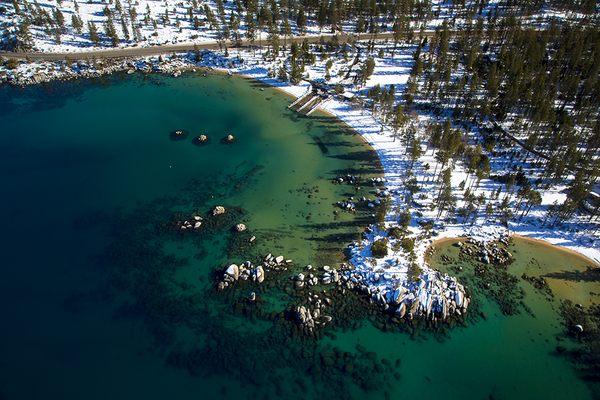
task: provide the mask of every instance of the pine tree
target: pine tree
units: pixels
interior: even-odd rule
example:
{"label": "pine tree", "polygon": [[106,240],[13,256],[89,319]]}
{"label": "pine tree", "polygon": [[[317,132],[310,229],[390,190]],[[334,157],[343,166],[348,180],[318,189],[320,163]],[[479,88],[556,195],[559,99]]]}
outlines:
{"label": "pine tree", "polygon": [[283,21],[282,29],[281,32],[284,36],[284,42],[283,46],[284,48],[284,52],[285,54],[285,49],[287,45],[287,37],[290,36],[291,36],[292,32],[291,27],[287,18],[286,17]]}
{"label": "pine tree", "polygon": [[394,22],[393,29],[393,38],[394,46],[392,52],[392,58],[393,60],[398,43],[403,39],[405,31],[405,24],[407,24],[406,18],[402,15],[396,18]]}
{"label": "pine tree", "polygon": [[112,19],[112,17],[108,17],[104,27],[106,36],[111,40],[111,43],[113,47],[117,46],[119,42],[119,38],[115,28],[114,23]]}
{"label": "pine tree", "polygon": [[61,40],[61,32],[60,28],[57,27],[53,29],[53,31],[54,39],[56,44],[60,45],[62,41]]}
{"label": "pine tree", "polygon": [[252,47],[256,38],[256,23],[254,19],[254,15],[253,8],[254,2],[250,2],[248,5],[245,18],[246,30],[246,37],[250,42]]}
{"label": "pine tree", "polygon": [[55,23],[61,32],[65,32],[65,21],[64,16],[60,9],[56,8],[53,10],[54,18]]}
{"label": "pine tree", "polygon": [[83,23],[79,16],[78,15],[74,13],[71,17],[71,23],[73,27],[78,34],[82,34],[81,33],[83,27]]}
{"label": "pine tree", "polygon": [[[165,10],[163,17],[163,25],[165,26],[169,25],[170,21],[169,14],[169,10],[168,3],[166,3]],[[205,5],[206,9],[207,8],[209,7]],[[212,15],[212,12],[211,13]]]}
{"label": "pine tree", "polygon": [[97,29],[95,25],[92,21],[88,21],[88,29],[90,41],[97,45],[100,43],[100,40]]}
{"label": "pine tree", "polygon": [[417,160],[421,157],[422,153],[421,144],[420,140],[418,138],[414,137],[411,144],[410,148],[411,168],[412,169],[416,160]]}
{"label": "pine tree", "polygon": [[287,82],[288,78],[287,73],[284,66],[283,65],[279,67],[278,74],[278,79],[283,82]]}
{"label": "pine tree", "polygon": [[304,9],[302,6],[299,10],[298,15],[296,21],[300,34],[302,35],[305,33],[306,27],[306,23],[307,21]]}
{"label": "pine tree", "polygon": [[401,104],[397,104],[394,109],[393,117],[392,122],[392,126],[394,133],[393,138],[394,142],[398,136],[399,130],[408,122],[408,118],[404,112],[404,108]]}
{"label": "pine tree", "polygon": [[9,51],[10,50],[21,52],[28,51],[33,48],[33,41],[31,36],[29,27],[29,23],[26,19],[22,19],[19,23],[15,37],[11,40],[7,46]]}
{"label": "pine tree", "polygon": [[269,34],[268,41],[271,48],[273,60],[275,60],[279,53],[280,44],[280,40],[275,27],[273,25],[272,27]]}
{"label": "pine tree", "polygon": [[128,27],[127,22],[124,15],[122,15],[121,20],[121,26],[124,37],[126,41],[129,41],[130,37]]}
{"label": "pine tree", "polygon": [[298,64],[296,58],[292,56],[291,60],[291,64],[290,81],[293,84],[297,84],[301,81],[302,77],[302,70]]}
{"label": "pine tree", "polygon": [[438,193],[437,202],[438,212],[437,216],[438,218],[442,215],[444,211],[449,211],[453,206],[455,201],[452,192],[451,182],[452,172],[451,168],[448,168],[443,171],[442,176],[442,180],[439,192]]}
{"label": "pine tree", "polygon": [[21,12],[20,6],[19,5],[18,0],[12,0],[12,3],[15,14],[19,15]]}
{"label": "pine tree", "polygon": [[372,57],[368,57],[362,65],[356,77],[355,83],[360,86],[364,86],[371,75],[373,74],[375,66],[375,61]]}
{"label": "pine tree", "polygon": [[327,1],[325,0],[321,0],[319,10],[317,16],[317,22],[320,30],[321,32],[323,28],[326,24],[327,20],[328,9],[327,11]]}

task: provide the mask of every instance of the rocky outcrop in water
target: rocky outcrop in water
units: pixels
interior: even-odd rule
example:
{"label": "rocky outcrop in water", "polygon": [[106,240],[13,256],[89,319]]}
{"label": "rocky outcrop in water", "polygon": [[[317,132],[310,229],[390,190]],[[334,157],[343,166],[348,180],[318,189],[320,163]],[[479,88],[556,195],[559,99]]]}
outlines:
{"label": "rocky outcrop in water", "polygon": [[200,145],[202,145],[208,143],[208,136],[201,134],[194,139],[194,143]]}
{"label": "rocky outcrop in water", "polygon": [[179,229],[183,231],[188,230],[196,230],[200,228],[202,224],[202,217],[198,215],[193,215],[189,220],[177,221],[176,225],[180,228]]}
{"label": "rocky outcrop in water", "polygon": [[341,285],[341,276],[338,270],[326,265],[319,271],[318,271],[310,265],[306,265],[306,273],[300,273],[290,278],[294,281],[297,289],[319,285],[329,285],[333,284],[339,286]]}
{"label": "rocky outcrop in water", "polygon": [[469,306],[470,300],[463,285],[458,282],[456,278],[429,268],[424,259],[419,257],[417,252],[426,253],[426,243],[415,244],[416,238],[408,236],[406,231],[400,226],[384,229],[379,226],[374,225],[365,229],[362,240],[349,246],[348,250],[351,267],[343,271],[342,280],[345,288],[356,291],[369,299],[370,303],[380,306],[386,313],[392,314],[395,320],[407,319],[411,320],[417,318],[435,322],[463,316]]}
{"label": "rocky outcrop in water", "polygon": [[212,215],[215,216],[224,214],[226,211],[225,207],[219,205],[215,207],[212,212]]}
{"label": "rocky outcrop in water", "polygon": [[298,324],[305,333],[313,333],[316,328],[324,326],[332,321],[333,317],[324,313],[327,305],[325,300],[321,298],[318,294],[308,295],[307,304],[297,306],[294,311],[295,322]]}
{"label": "rocky outcrop in water", "polygon": [[453,277],[434,271],[422,274],[417,281],[403,281],[395,280],[392,274],[373,272],[367,274],[351,272],[344,277],[345,286],[349,289],[358,291],[369,296],[372,303],[378,304],[385,310],[393,313],[400,318],[425,318],[434,321],[445,320],[450,317],[463,315],[469,306],[470,300],[466,293],[465,288]]}
{"label": "rocky outcrop in water", "polygon": [[264,282],[268,271],[280,271],[287,270],[288,267],[292,262],[291,258],[286,260],[283,256],[274,257],[271,253],[264,257],[262,262],[256,265],[249,261],[245,261],[240,264],[231,264],[224,269],[221,279],[216,286],[220,291],[231,286],[239,281],[250,281],[260,284]]}
{"label": "rocky outcrop in water", "polygon": [[240,224],[236,224],[236,226],[234,228],[236,232],[242,232],[246,230],[246,225],[242,223],[238,223]]}
{"label": "rocky outcrop in water", "polygon": [[458,242],[456,245],[462,250],[460,251],[468,256],[477,258],[481,262],[485,264],[504,265],[508,265],[514,261],[514,257],[505,247],[508,243],[508,238],[501,238],[498,242],[484,241],[478,241],[473,239],[469,239],[464,242]]}

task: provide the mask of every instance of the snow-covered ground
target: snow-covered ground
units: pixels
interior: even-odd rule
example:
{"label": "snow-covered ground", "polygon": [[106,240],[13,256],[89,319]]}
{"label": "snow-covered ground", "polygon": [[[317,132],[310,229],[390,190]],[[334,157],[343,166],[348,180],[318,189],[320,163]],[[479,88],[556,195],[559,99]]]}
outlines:
{"label": "snow-covered ground", "polygon": [[[41,25],[33,23],[30,27],[34,50],[46,52],[72,52],[114,47],[105,34],[105,25],[108,18],[104,11],[107,6],[111,11],[116,33],[120,41],[116,47],[140,46],[145,47],[169,43],[200,43],[216,41],[233,16],[237,21],[237,30],[229,30],[229,40],[237,34],[242,38],[246,37],[248,27],[245,22],[245,10],[239,10],[236,1],[223,1],[223,15],[220,14],[217,0],[113,0],[109,1],[91,0],[36,0],[32,2],[22,0],[18,0],[20,14],[15,12],[14,3],[7,1],[0,3],[6,11],[0,13],[0,32],[4,31],[10,34],[15,33],[24,13],[30,15],[45,12],[50,20],[55,21],[54,10],[60,10],[64,18],[64,26],[58,40],[51,24]],[[415,30],[423,29],[432,30],[439,26],[443,21],[447,21],[454,27],[461,27],[465,22],[465,15],[457,15],[452,2],[441,0],[433,0],[429,11],[423,12],[419,20],[412,18],[411,27]],[[533,25],[547,23],[548,19],[565,19],[580,20],[587,17],[582,14],[564,12],[545,7],[541,12],[522,19]],[[318,26],[314,15],[307,14],[307,21],[304,33],[314,35],[333,32],[330,25]],[[101,42],[96,44],[91,41],[88,29],[88,23],[94,23],[100,35]],[[499,1],[493,0],[486,3],[480,14],[483,18],[495,11]],[[352,20],[343,23],[340,28],[347,33],[356,32],[356,21]],[[381,16],[378,23],[383,30],[392,30],[392,25],[386,17]],[[294,17],[289,20],[291,35],[301,34]],[[83,26],[79,31],[72,24],[72,16],[78,16]],[[265,41],[269,31],[263,27],[261,37]],[[279,35],[283,36],[281,23]],[[29,10],[25,9],[25,2]],[[476,6],[471,7],[478,10]]]}
{"label": "snow-covered ground", "polygon": [[[395,304],[389,298],[405,294],[404,289],[421,299],[421,308],[431,304],[441,310],[449,299],[459,299],[461,295],[453,288],[446,296],[444,302],[440,302],[443,292],[453,285],[453,278],[442,275],[430,268],[425,261],[425,253],[434,241],[442,238],[463,237],[467,236],[483,242],[497,240],[511,234],[517,234],[543,240],[575,251],[600,263],[600,233],[597,222],[589,223],[586,216],[576,215],[569,222],[556,226],[544,226],[542,222],[550,205],[565,201],[564,186],[556,185],[542,191],[542,204],[535,207],[522,219],[510,221],[507,228],[496,213],[488,216],[483,210],[475,220],[467,222],[459,220],[453,222],[441,221],[432,205],[436,201],[439,184],[433,180],[433,173],[440,168],[432,151],[427,151],[423,145],[423,154],[414,164],[407,153],[406,145],[396,138],[393,131],[385,125],[369,111],[340,99],[330,99],[321,107],[359,132],[378,154],[385,172],[386,186],[391,196],[391,203],[385,224],[387,228],[398,225],[398,220],[402,211],[410,207],[412,219],[409,227],[410,237],[415,239],[413,259],[400,245],[400,241],[390,237],[386,231],[373,227],[360,243],[355,243],[351,249],[351,262],[355,268],[352,277],[367,287],[374,300],[380,299],[384,305]],[[412,63],[413,45],[404,45],[397,53],[393,60],[388,56],[377,58],[375,72],[360,93],[376,85],[397,85],[396,94],[400,96],[409,76]],[[308,84],[292,85],[267,77],[268,70],[261,61],[255,61],[234,71],[273,85],[296,97],[302,96],[306,92]],[[452,172],[453,195],[458,199],[457,208],[464,205],[461,183],[468,179],[466,168],[461,162],[456,162]],[[493,195],[502,184],[488,178],[482,180],[472,192],[476,197],[482,195],[497,206],[504,196],[493,201]],[[420,189],[417,195],[418,203],[406,205],[407,194],[406,183],[410,164]],[[371,248],[375,240],[388,238],[388,255],[382,258],[372,258]],[[418,136],[425,138],[425,128],[431,117],[417,114],[412,117]],[[318,65],[308,68],[307,72],[311,79],[323,78],[325,69]],[[409,277],[412,262],[420,266],[421,286]],[[492,160],[492,174],[503,172],[508,160]],[[432,221],[434,236],[427,235],[421,222]],[[478,132],[469,132],[470,140],[477,140]],[[337,69],[333,67],[331,75],[336,76]],[[340,77],[331,80],[341,82]],[[454,309],[460,311],[455,302]]]}

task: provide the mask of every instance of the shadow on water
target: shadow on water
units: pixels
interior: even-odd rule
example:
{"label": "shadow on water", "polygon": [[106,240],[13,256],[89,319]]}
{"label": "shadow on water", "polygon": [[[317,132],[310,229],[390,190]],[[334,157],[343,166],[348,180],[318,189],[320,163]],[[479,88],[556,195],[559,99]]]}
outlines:
{"label": "shadow on water", "polygon": [[340,154],[336,155],[332,155],[331,157],[343,160],[355,161],[364,162],[376,162],[377,158],[372,151],[362,150],[363,151],[358,151]]}
{"label": "shadow on water", "polygon": [[327,154],[329,153],[329,149],[327,147],[323,142],[320,137],[316,136],[312,136],[313,139],[319,148],[322,154]]}
{"label": "shadow on water", "polygon": [[543,275],[544,277],[577,282],[600,282],[600,268],[588,266],[585,271],[581,271],[577,270],[569,271],[556,272],[550,273]]}

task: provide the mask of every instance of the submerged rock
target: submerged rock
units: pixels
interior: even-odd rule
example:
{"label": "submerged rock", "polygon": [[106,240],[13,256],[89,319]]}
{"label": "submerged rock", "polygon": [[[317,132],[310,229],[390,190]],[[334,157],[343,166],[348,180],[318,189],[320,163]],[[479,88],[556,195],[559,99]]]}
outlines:
{"label": "submerged rock", "polygon": [[183,139],[187,136],[187,132],[183,130],[175,130],[170,133],[170,136],[172,140],[179,140]]}

